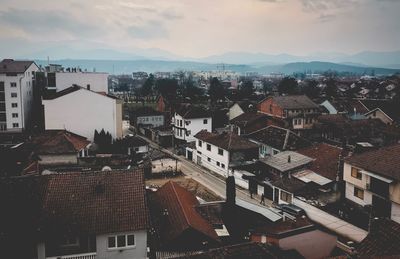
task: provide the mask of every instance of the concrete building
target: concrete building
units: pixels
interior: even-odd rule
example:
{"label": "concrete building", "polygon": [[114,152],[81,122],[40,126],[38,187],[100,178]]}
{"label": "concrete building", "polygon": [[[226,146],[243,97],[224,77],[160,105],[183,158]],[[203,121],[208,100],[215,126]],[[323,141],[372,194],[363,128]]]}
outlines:
{"label": "concrete building", "polygon": [[43,101],[45,118],[45,130],[64,129],[93,140],[95,130],[100,131],[103,129],[111,134],[114,139],[122,137],[122,101],[110,95],[98,93],[79,86],[74,86],[54,94]]}
{"label": "concrete building", "polygon": [[30,126],[33,103],[33,95],[34,89],[33,84],[35,72],[39,70],[38,66],[32,61],[17,61],[10,59],[5,59],[0,62],[0,131],[17,132],[21,132]]}
{"label": "concrete building", "polygon": [[55,90],[58,92],[70,87],[73,85],[78,85],[86,88],[93,91],[97,92],[101,92],[108,93],[108,73],[98,72],[84,72],[79,69],[75,68],[67,68],[67,70],[60,71],[47,73],[48,79],[48,90]]}

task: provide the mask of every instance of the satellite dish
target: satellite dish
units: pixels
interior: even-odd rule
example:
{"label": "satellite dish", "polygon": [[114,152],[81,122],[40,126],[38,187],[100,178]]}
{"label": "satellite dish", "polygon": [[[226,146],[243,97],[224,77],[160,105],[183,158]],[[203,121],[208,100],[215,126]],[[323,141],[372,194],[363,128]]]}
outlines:
{"label": "satellite dish", "polygon": [[112,171],[111,167],[107,166],[105,166],[100,170],[103,171]]}

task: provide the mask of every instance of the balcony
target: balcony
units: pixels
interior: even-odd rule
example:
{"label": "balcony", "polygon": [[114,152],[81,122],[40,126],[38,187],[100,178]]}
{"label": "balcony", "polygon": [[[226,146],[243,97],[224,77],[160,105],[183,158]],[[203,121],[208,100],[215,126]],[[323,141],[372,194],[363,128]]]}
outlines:
{"label": "balcony", "polygon": [[76,254],[60,256],[48,257],[45,258],[48,259],[96,259],[96,253],[85,253],[81,254]]}

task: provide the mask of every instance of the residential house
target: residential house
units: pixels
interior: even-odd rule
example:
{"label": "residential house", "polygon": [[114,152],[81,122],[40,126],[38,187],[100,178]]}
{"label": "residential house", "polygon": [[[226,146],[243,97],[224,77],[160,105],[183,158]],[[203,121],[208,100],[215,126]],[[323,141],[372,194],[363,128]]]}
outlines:
{"label": "residential house", "polygon": [[127,136],[123,139],[124,145],[126,145],[128,149],[128,155],[134,154],[146,154],[149,150],[149,143],[142,138],[137,136]]}
{"label": "residential house", "polygon": [[236,117],[229,122],[231,126],[233,131],[239,135],[245,136],[259,130],[271,125],[278,125],[283,127],[285,125],[284,121],[276,118],[272,118],[264,114],[255,112],[246,112]]}
{"label": "residential house", "polygon": [[266,170],[263,174],[264,181],[260,183],[264,186],[265,197],[273,201],[278,204],[292,203],[294,196],[298,194],[305,189],[306,185],[304,181],[300,180],[293,176],[293,174],[303,171],[308,168],[314,159],[303,155],[293,151],[284,151],[277,154],[260,159],[260,162],[266,166]]}
{"label": "residential house", "polygon": [[400,223],[400,159],[400,143],[394,145],[354,155],[345,159],[343,177],[346,183],[346,187],[345,195],[347,199],[362,207],[371,207],[372,211],[372,215],[386,217]]}
{"label": "residential house", "polygon": [[216,134],[209,132],[206,130],[202,130],[195,135],[194,138],[196,140],[195,149],[187,148],[187,157],[199,165],[203,166],[212,171],[222,176],[227,177],[231,167],[235,165],[238,165],[258,159],[258,145],[243,138],[232,132],[228,133]]}
{"label": "residential house", "polygon": [[260,147],[260,158],[276,154],[283,151],[288,150],[294,151],[311,145],[309,141],[304,138],[299,136],[292,131],[288,129],[275,126],[269,126],[262,129],[256,131],[246,136],[249,140],[259,145]]}
{"label": "residential house", "polygon": [[295,95],[293,96],[272,96],[268,97],[259,103],[258,108],[259,112],[266,114],[270,116],[283,119],[287,121],[293,130],[311,129],[315,120],[316,116],[320,113],[319,106],[306,96],[304,95]]}
{"label": "residential house", "polygon": [[199,203],[195,196],[175,182],[169,181],[154,193],[149,195],[150,205],[152,220],[157,236],[154,241],[156,250],[188,251],[206,249],[219,246],[220,240],[213,226],[208,222],[197,212],[195,208]]}
{"label": "residential house", "polygon": [[164,115],[160,112],[154,110],[154,109],[147,107],[142,107],[131,112],[130,114],[130,118],[131,124],[138,128],[143,127],[160,127],[165,125],[165,120]]}
{"label": "residential house", "polygon": [[113,139],[122,138],[122,101],[111,95],[98,93],[79,86],[72,86],[49,96],[43,100],[45,119],[45,130],[64,129],[93,140],[95,129],[99,132],[103,130],[110,133]]}
{"label": "residential house", "polygon": [[12,59],[3,59],[0,63],[0,132],[20,132],[30,127],[32,116],[32,112],[34,105],[34,82],[35,74],[39,69],[37,65],[32,61],[16,61]]}
{"label": "residential house", "polygon": [[38,164],[43,165],[69,165],[78,164],[78,158],[88,156],[89,148],[91,142],[87,140],[87,138],[81,136],[65,130],[48,130],[40,134],[32,137],[28,141],[29,145],[32,145],[32,149],[38,160]]}
{"label": "residential house", "polygon": [[145,195],[144,179],[142,170],[135,171],[117,171],[82,173],[75,172],[3,179],[0,182],[0,203],[4,210],[1,214],[0,227],[2,234],[0,238],[1,258],[36,258],[40,259],[71,258],[85,259],[90,258],[108,259],[147,258],[147,231],[149,227],[148,210]]}
{"label": "residential house", "polygon": [[365,106],[366,109],[368,109],[368,112],[367,112],[363,115],[371,119],[378,119],[382,121],[383,123],[388,124],[394,124],[394,123],[398,124],[400,121],[400,114],[398,104],[392,101],[388,100],[360,100],[360,103]]}
{"label": "residential house", "polygon": [[229,109],[228,115],[229,119],[230,120],[231,120],[244,113],[249,112],[256,112],[257,110],[256,105],[248,101],[244,101],[240,102],[237,102],[232,105]]}
{"label": "residential house", "polygon": [[203,130],[210,132],[212,131],[212,118],[208,111],[202,108],[193,106],[183,106],[175,112],[174,117],[172,122],[173,126],[175,139],[179,140],[177,141],[190,142],[195,141],[195,135],[199,132]]}

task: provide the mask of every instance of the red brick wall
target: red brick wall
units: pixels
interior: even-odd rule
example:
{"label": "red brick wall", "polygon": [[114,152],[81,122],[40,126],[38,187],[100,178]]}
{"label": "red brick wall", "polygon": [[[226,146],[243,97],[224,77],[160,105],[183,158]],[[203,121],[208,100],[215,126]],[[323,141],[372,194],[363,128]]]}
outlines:
{"label": "red brick wall", "polygon": [[[283,109],[280,107],[274,102],[272,97],[269,97],[260,103],[258,107],[259,111],[265,114],[267,114],[276,117],[283,117]],[[272,104],[272,108],[271,106]]]}
{"label": "red brick wall", "polygon": [[162,112],[166,111],[165,110],[165,104],[164,100],[162,96],[161,95],[157,102],[157,111]]}

